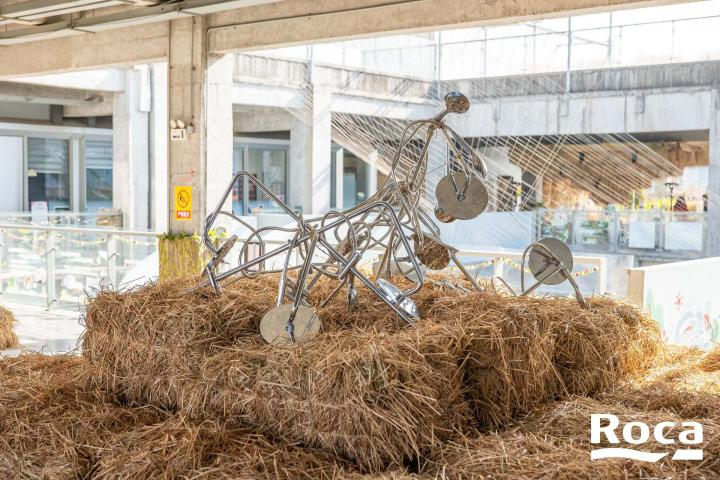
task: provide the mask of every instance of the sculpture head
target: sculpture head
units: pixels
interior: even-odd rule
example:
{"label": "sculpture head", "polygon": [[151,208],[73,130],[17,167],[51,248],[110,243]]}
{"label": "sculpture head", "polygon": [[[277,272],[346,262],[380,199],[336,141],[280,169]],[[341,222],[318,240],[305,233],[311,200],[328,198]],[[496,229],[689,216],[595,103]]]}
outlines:
{"label": "sculpture head", "polygon": [[456,91],[453,91],[446,94],[444,98],[447,112],[461,114],[466,112],[469,110],[470,104],[469,100],[466,96],[461,93]]}

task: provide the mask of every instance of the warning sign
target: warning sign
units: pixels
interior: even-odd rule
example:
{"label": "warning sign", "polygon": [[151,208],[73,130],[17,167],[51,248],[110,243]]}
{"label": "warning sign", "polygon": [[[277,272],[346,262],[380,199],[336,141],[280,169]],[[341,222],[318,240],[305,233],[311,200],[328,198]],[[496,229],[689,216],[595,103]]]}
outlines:
{"label": "warning sign", "polygon": [[178,220],[192,220],[192,186],[175,186],[175,218]]}

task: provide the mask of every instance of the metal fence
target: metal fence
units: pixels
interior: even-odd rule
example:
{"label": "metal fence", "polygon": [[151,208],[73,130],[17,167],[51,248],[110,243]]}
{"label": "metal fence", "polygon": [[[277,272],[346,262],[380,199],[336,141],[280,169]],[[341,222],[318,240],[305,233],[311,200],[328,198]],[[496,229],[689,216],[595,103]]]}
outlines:
{"label": "metal fence", "polygon": [[[151,232],[31,225],[0,224],[0,292],[5,301],[45,306],[47,308],[78,308],[100,288],[120,289],[154,280],[158,275],[157,241],[160,234]],[[521,252],[515,251],[481,250],[463,249],[458,254],[479,279],[502,275],[511,285],[517,286],[519,282]],[[583,293],[605,293],[607,289],[607,265],[603,256],[577,256],[574,273]],[[570,294],[569,286],[542,287],[541,292],[552,294]],[[233,263],[237,261],[238,250],[238,245],[228,258]],[[270,245],[285,243],[281,240],[266,242]],[[374,253],[370,253],[369,262]]]}
{"label": "metal fence", "polygon": [[129,283],[146,281],[157,276],[157,260],[150,259],[157,251],[157,233],[116,230],[97,228],[52,226],[31,224],[25,225],[2,223],[0,227],[0,291],[6,301],[42,305],[48,308],[59,307],[76,308],[101,287],[119,288]]}

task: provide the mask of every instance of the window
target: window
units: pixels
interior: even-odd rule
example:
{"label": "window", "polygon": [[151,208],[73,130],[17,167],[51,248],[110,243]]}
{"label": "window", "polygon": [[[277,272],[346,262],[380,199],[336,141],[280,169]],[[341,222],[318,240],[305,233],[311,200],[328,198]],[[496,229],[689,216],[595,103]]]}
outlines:
{"label": "window", "polygon": [[85,176],[86,184],[85,188],[86,200],[86,211],[89,213],[97,213],[102,209],[112,209],[112,141],[108,140],[86,140],[85,145]]}
{"label": "window", "polygon": [[70,210],[69,159],[69,140],[59,139],[37,138],[28,138],[28,204],[31,210],[46,210],[51,213]]}
{"label": "window", "polygon": [[[236,143],[234,148],[233,165],[234,171],[245,170],[249,172],[282,201],[287,201],[287,165],[288,147],[287,143]],[[272,199],[245,179],[241,185],[235,185],[233,192],[233,212],[238,215],[245,215],[263,213],[283,213]]]}

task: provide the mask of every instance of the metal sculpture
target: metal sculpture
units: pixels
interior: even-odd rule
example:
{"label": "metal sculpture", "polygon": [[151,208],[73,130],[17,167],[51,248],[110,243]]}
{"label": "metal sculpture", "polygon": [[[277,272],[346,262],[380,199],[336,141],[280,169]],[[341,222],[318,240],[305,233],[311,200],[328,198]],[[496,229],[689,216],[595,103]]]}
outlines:
{"label": "metal sculpture", "polygon": [[[445,176],[436,185],[434,215],[439,221],[448,222],[475,218],[484,211],[488,203],[488,194],[484,183],[487,176],[486,165],[465,140],[444,122],[445,115],[465,113],[469,108],[468,98],[456,91],[445,95],[445,109],[434,117],[411,122],[405,129],[393,159],[387,180],[371,197],[354,207],[341,211],[331,210],[321,217],[308,219],[295,212],[246,170],[236,173],[217,207],[206,219],[203,241],[212,256],[203,273],[208,277],[203,283],[219,291],[221,282],[268,273],[279,274],[277,305],[266,313],[260,324],[261,336],[273,345],[286,345],[312,338],[320,329],[321,321],[310,299],[310,292],[322,276],[337,281],[337,286],[318,306],[323,307],[345,287],[349,309],[357,304],[356,281],[360,281],[403,319],[412,325],[422,314],[411,298],[425,282],[425,269],[441,270],[453,262],[475,289],[481,288],[457,255],[458,250],[440,240],[440,231],[421,201],[426,188],[430,145],[437,134],[446,142]],[[271,227],[255,228],[232,213],[223,210],[236,182],[246,179],[275,203],[293,222],[292,227]],[[239,239],[234,235],[217,247],[209,236],[219,216],[225,216],[249,229],[250,233],[240,249],[237,265],[222,272],[217,271]],[[370,250],[380,250],[378,265],[374,275],[365,272],[357,265]],[[291,239],[270,250],[265,234],[278,233],[291,234]],[[420,154],[413,158],[405,150],[422,132],[423,143]],[[403,289],[390,282],[393,275],[404,276],[408,285]],[[297,273],[293,279],[289,272]]]}

